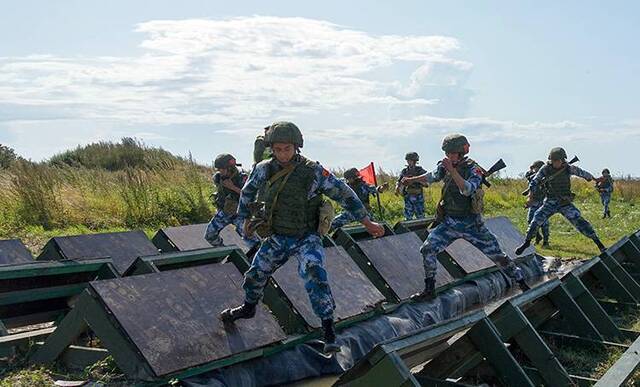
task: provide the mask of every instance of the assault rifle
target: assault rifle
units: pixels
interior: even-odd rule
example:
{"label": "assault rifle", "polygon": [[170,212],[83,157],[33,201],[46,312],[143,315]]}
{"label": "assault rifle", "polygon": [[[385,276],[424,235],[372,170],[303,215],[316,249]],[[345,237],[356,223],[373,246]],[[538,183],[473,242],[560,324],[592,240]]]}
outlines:
{"label": "assault rifle", "polygon": [[[551,175],[547,177],[543,178],[539,184],[544,185],[549,181],[553,179],[559,174],[565,170],[568,166],[577,162],[580,161],[578,157],[574,156],[565,166]],[[530,192],[529,188],[526,189],[526,190],[522,192],[523,197],[524,196],[528,196]]]}
{"label": "assault rifle", "polygon": [[491,184],[486,178],[499,171],[507,167],[506,166],[506,165],[502,159],[499,159],[489,170],[485,171],[483,169],[483,175],[482,184],[483,184],[487,187],[491,187]]}

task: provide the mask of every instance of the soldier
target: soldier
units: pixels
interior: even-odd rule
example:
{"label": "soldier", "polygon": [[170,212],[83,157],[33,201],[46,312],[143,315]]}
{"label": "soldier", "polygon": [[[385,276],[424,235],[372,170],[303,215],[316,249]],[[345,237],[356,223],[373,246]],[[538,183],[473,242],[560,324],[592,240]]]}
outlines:
{"label": "soldier", "polygon": [[336,343],[333,319],[335,304],[323,265],[324,255],[322,237],[318,231],[319,211],[323,204],[323,194],[336,201],[357,220],[363,224],[369,233],[376,237],[385,235],[383,227],[368,218],[366,210],[356,195],[346,184],[316,162],[312,162],[298,153],[303,144],[303,137],[297,126],[289,122],[276,122],[269,128],[265,140],[274,152],[274,158],[257,163],[241,192],[238,214],[244,221],[245,233],[253,233],[249,204],[253,202],[259,189],[264,186],[264,212],[267,218],[264,224],[268,233],[244,277],[245,302],[240,306],[224,310],[219,317],[228,324],[238,319],[253,318],[257,304],[262,297],[265,285],[275,270],[292,257],[297,258],[299,273],[303,280],[314,312],[322,321],[326,353],[338,352],[340,348]]}
{"label": "soldier", "polygon": [[266,159],[270,159],[273,155],[270,147],[265,144],[265,136],[270,126],[264,127],[264,135],[258,135],[254,143],[254,148],[253,155],[254,165]]}
{"label": "soldier", "polygon": [[230,154],[219,154],[214,161],[214,166],[217,170],[213,177],[213,181],[217,188],[215,196],[215,203],[218,210],[207,227],[204,238],[214,247],[223,246],[223,241],[219,234],[222,229],[230,224],[236,225],[236,232],[252,245],[259,243],[259,239],[255,237],[245,237],[242,231],[242,220],[236,215],[241,189],[247,178],[247,174],[239,170],[237,167],[242,165],[236,163],[236,159]]}
{"label": "soldier", "polygon": [[[525,206],[528,210],[527,217],[527,224],[531,223],[536,210],[542,206],[546,193],[545,195],[544,187],[538,186],[536,191],[531,194],[532,200],[527,202]],[[541,225],[542,236],[538,230],[535,239],[537,245],[542,239],[543,243],[542,246],[545,248],[549,248],[549,238],[550,234],[549,229],[549,222],[548,220]],[[529,171],[526,172],[525,177],[530,182],[539,170],[545,163],[541,160],[536,160],[530,167]]]}
{"label": "soldier", "polygon": [[419,181],[430,183],[443,181],[442,195],[438,207],[438,214],[441,221],[429,234],[421,249],[425,273],[425,290],[413,297],[417,300],[427,300],[435,297],[435,280],[437,255],[456,239],[463,238],[479,249],[490,258],[505,268],[508,275],[517,283],[523,291],[529,289],[524,280],[521,269],[502,251],[496,238],[486,227],[481,215],[483,170],[475,162],[466,156],[469,151],[469,143],[464,135],[458,134],[452,134],[445,137],[442,144],[442,149],[445,153],[446,157],[438,163],[435,171],[412,177],[407,177],[403,179],[404,184]]}
{"label": "soldier", "polygon": [[[384,191],[384,189],[389,185],[386,183],[377,187],[367,184],[362,178],[356,168],[352,168],[345,171],[344,176],[345,179],[350,188],[355,192],[367,211],[369,217],[372,221],[374,219],[370,202],[370,195],[376,195]],[[335,217],[331,225],[331,229],[334,230],[339,228],[347,224],[355,221],[350,212],[345,211]]]}
{"label": "soldier", "polygon": [[614,190],[613,180],[609,171],[606,167],[602,172],[602,176],[597,180],[596,184],[596,188],[599,192],[602,204],[604,208],[603,213],[603,218],[611,217],[609,207],[610,202],[613,190]]}
{"label": "soldier", "polygon": [[557,147],[550,150],[547,164],[541,168],[529,184],[529,195],[528,202],[532,201],[532,194],[539,186],[544,184],[546,188],[546,196],[542,205],[535,213],[533,219],[529,225],[524,243],[516,249],[516,254],[520,255],[529,246],[539,227],[547,221],[552,215],[559,213],[572,223],[576,229],[589,238],[593,240],[600,251],[604,252],[607,248],[601,242],[591,224],[581,216],[580,212],[572,203],[575,196],[571,191],[571,175],[578,176],[588,181],[595,180],[592,174],[566,162],[566,153],[563,148]]}
{"label": "soldier", "polygon": [[424,199],[423,188],[424,184],[419,181],[413,180],[413,183],[404,183],[404,178],[408,177],[412,177],[425,174],[427,171],[420,166],[416,166],[420,156],[415,152],[410,152],[406,154],[405,159],[407,162],[407,166],[401,172],[396,187],[395,191],[397,195],[401,193],[404,199],[404,215],[406,220],[410,220],[415,216],[416,219],[424,218]]}

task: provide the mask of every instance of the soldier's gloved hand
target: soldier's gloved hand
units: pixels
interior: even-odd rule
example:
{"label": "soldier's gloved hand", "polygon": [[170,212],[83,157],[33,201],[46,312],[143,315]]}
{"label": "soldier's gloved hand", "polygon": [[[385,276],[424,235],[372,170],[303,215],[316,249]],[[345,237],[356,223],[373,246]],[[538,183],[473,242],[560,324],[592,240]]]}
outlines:
{"label": "soldier's gloved hand", "polygon": [[385,232],[384,227],[378,223],[374,222],[373,222],[367,217],[365,217],[361,222],[365,227],[368,233],[375,237],[380,237],[384,236]]}

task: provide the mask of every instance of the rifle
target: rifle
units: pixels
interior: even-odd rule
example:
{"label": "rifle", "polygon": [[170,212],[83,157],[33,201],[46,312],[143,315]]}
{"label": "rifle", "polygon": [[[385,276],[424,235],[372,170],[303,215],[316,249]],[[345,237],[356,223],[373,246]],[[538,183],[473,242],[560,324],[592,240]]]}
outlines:
{"label": "rifle", "polygon": [[484,184],[487,188],[491,187],[491,184],[486,178],[499,171],[507,167],[506,166],[506,165],[502,159],[500,159],[488,170],[483,172],[482,184]]}
{"label": "rifle", "polygon": [[[580,161],[578,157],[574,156],[563,168],[556,172],[552,175],[543,179],[540,183],[542,185],[546,184],[548,181],[552,179],[558,174],[565,170],[568,166],[577,162]],[[522,195],[525,196],[529,195],[530,191],[529,187],[526,190],[522,192]]]}

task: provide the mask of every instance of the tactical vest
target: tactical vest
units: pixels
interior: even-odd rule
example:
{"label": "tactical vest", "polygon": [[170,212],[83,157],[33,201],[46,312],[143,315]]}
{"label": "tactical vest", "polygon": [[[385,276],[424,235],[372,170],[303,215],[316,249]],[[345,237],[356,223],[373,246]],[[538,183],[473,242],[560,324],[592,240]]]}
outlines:
{"label": "tactical vest", "polygon": [[[470,196],[465,196],[461,194],[459,189],[452,177],[450,173],[447,172],[443,180],[442,197],[444,213],[449,216],[458,217],[472,215],[472,200]],[[470,177],[471,173],[470,174],[471,167],[475,165],[474,161],[470,159],[466,159],[457,165],[456,169],[463,179],[466,180]]]}
{"label": "tactical vest", "polygon": [[[226,199],[228,198],[237,202],[240,196],[239,194],[225,187],[221,184],[222,180],[221,175],[220,178],[214,178],[214,180],[219,182],[216,184],[217,190],[215,198],[215,202],[218,209],[222,209],[224,207]],[[242,188],[244,183],[245,174],[237,170],[232,177],[230,177],[231,180],[236,187]]]}
{"label": "tactical vest", "polygon": [[[406,186],[404,190],[403,189],[403,194],[408,195],[418,195],[423,193],[423,185],[417,181]],[[421,167],[417,166],[413,168],[405,167],[401,173],[403,177],[412,177],[421,175],[427,172]]]}
{"label": "tactical vest", "polygon": [[545,168],[545,174],[546,178],[545,183],[548,198],[568,200],[573,197],[571,190],[571,180],[568,166],[561,172],[551,178],[550,177],[558,172],[549,163],[542,168]]}
{"label": "tactical vest", "polygon": [[[265,186],[264,195],[266,214],[271,220],[271,231],[275,234],[291,236],[300,236],[306,233],[317,231],[319,217],[318,213],[323,201],[321,194],[310,199],[308,198],[311,187],[315,179],[315,163],[301,156],[297,156],[296,165],[288,177],[283,177]],[[267,180],[282,168],[274,158],[268,166]],[[285,185],[281,187],[285,178],[287,179]]]}
{"label": "tactical vest", "polygon": [[363,204],[366,210],[370,212],[371,208],[370,201],[370,196],[368,191],[365,186],[366,183],[361,179],[357,179],[353,185],[349,184],[360,200]]}
{"label": "tactical vest", "polygon": [[[544,186],[540,185],[539,185],[531,192],[532,200],[535,202],[541,202],[545,199],[546,194]],[[535,176],[538,173],[529,171],[525,174],[526,179],[530,182]]]}

